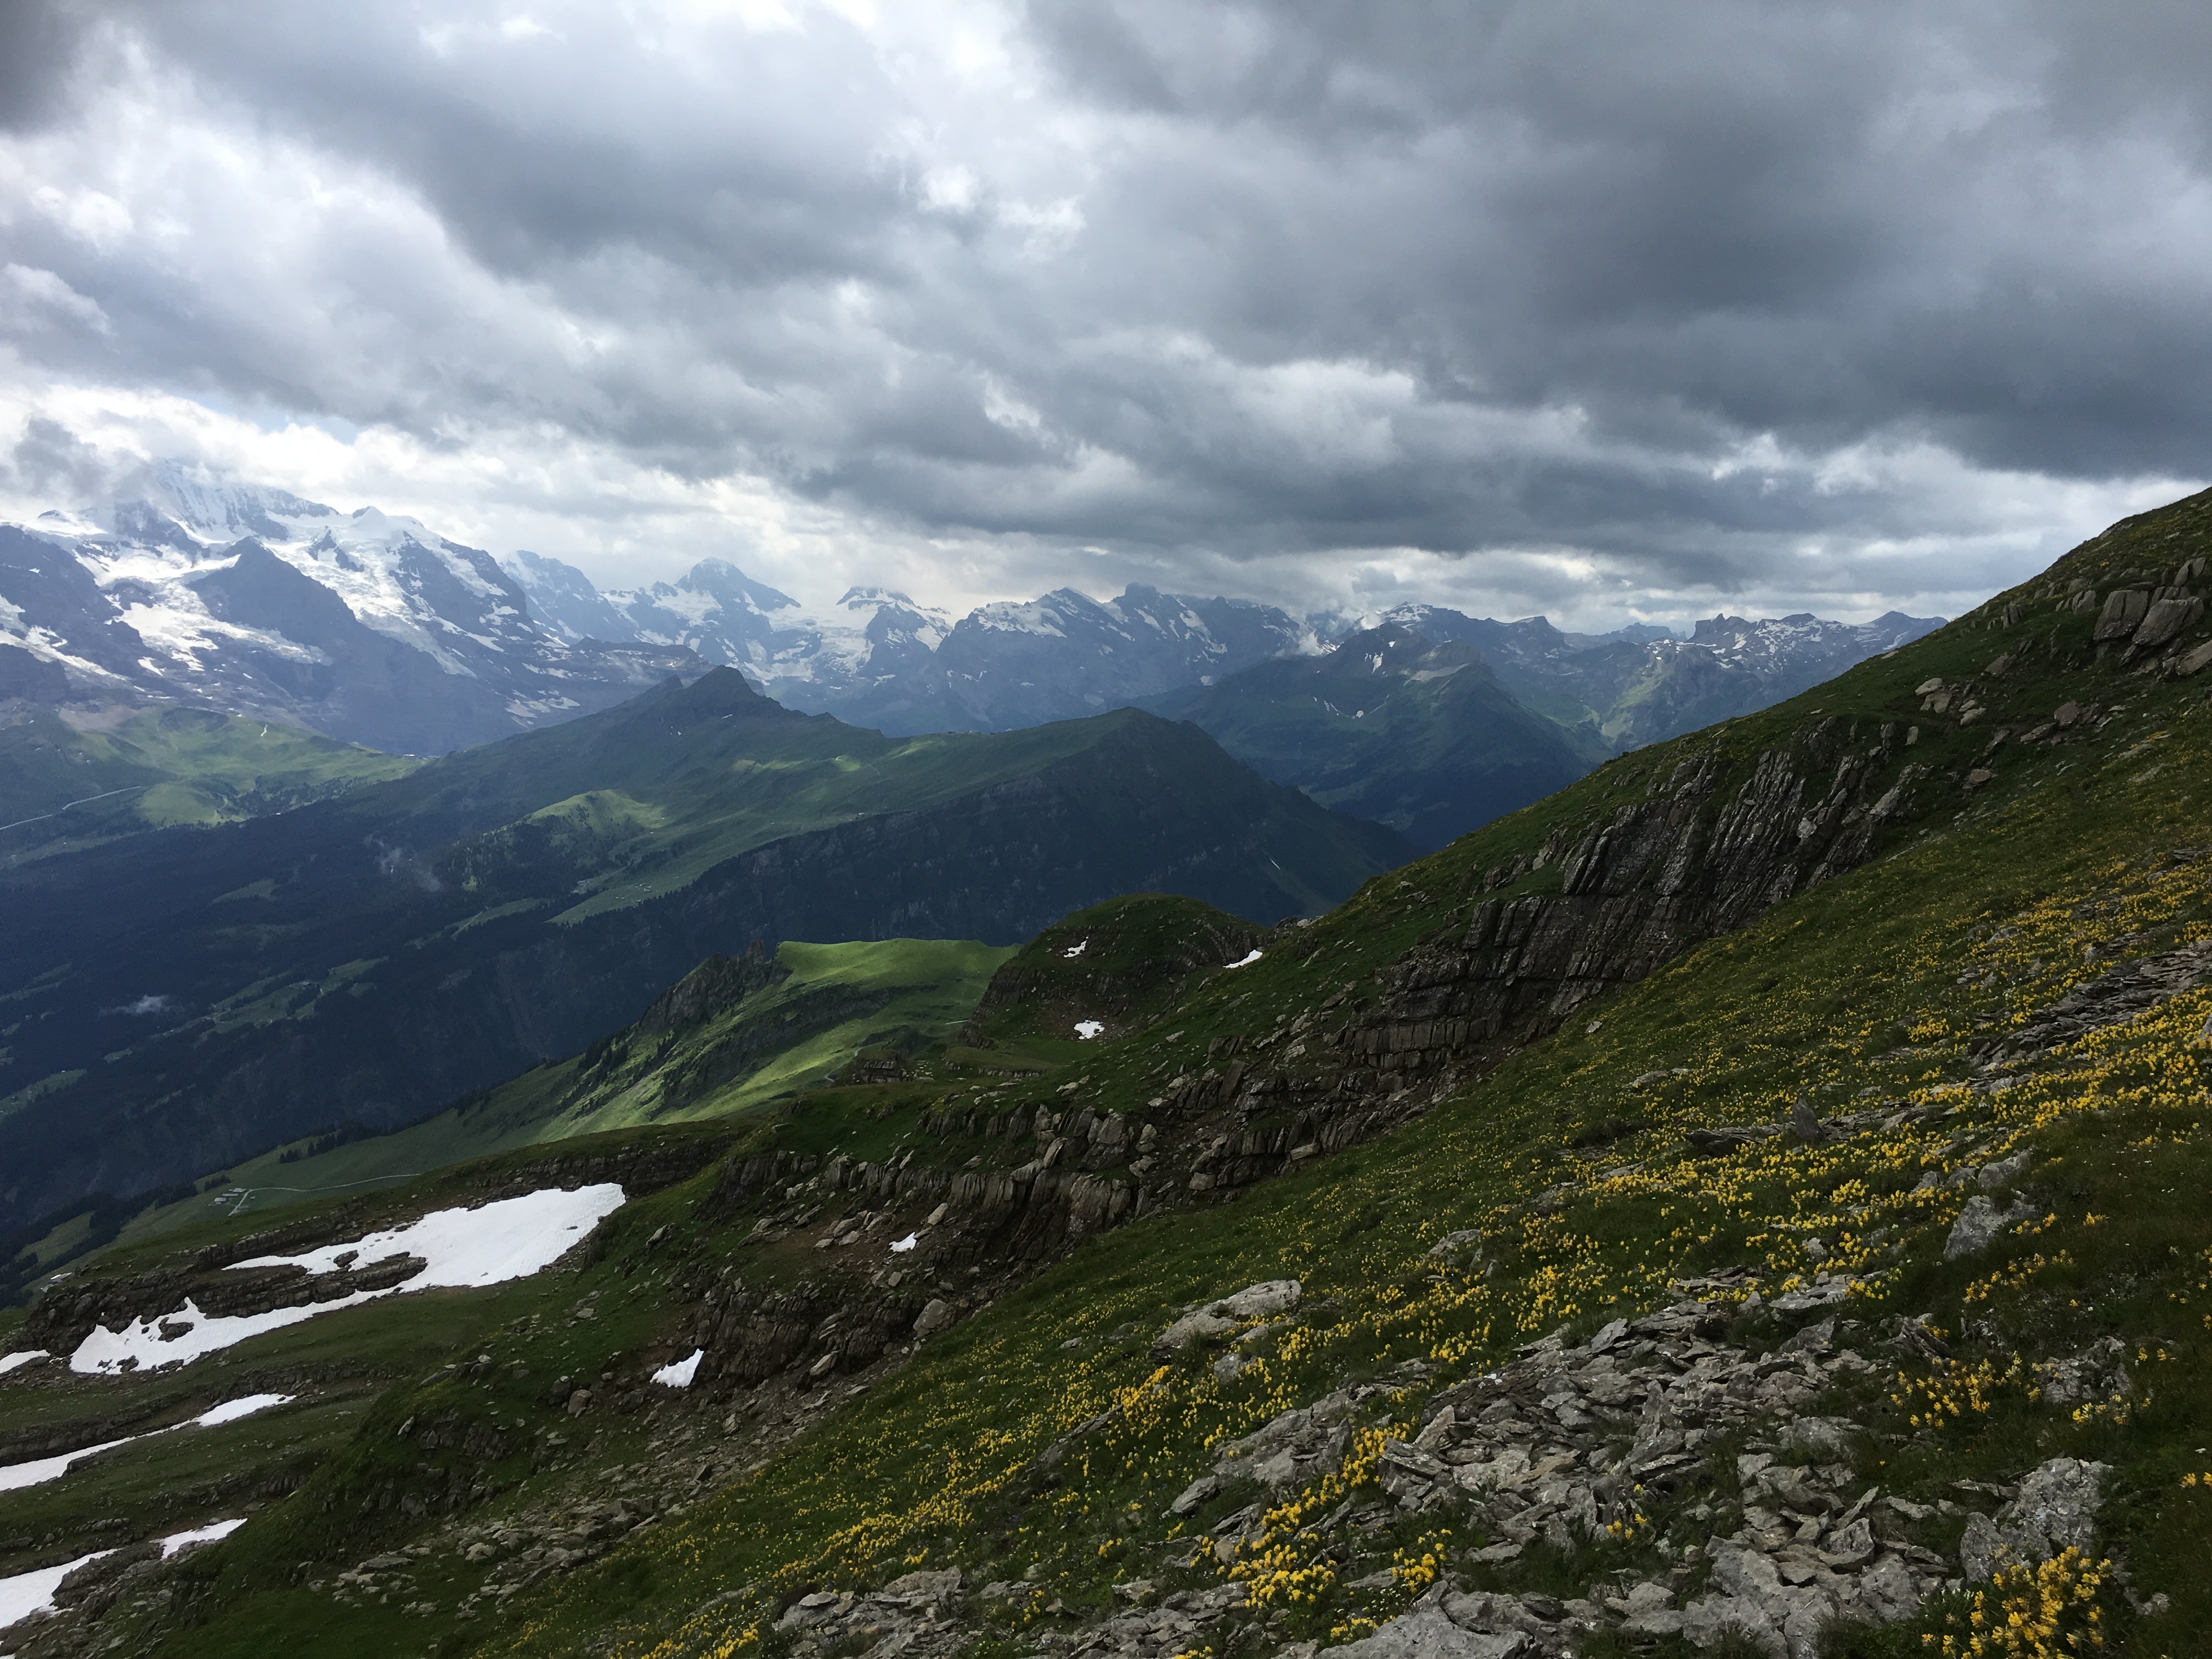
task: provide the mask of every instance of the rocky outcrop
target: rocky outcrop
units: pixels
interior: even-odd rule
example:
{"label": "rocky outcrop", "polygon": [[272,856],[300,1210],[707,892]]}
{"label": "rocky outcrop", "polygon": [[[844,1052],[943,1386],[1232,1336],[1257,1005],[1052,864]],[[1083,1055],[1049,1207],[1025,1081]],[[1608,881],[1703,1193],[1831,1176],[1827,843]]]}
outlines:
{"label": "rocky outcrop", "polygon": [[736,1006],[745,996],[788,977],[790,970],[770,956],[757,939],[739,956],[711,955],[655,1000],[636,1023],[645,1031],[672,1031],[693,1025]]}
{"label": "rocky outcrop", "polygon": [[2095,1541],[2095,1516],[2112,1470],[2102,1462],[2063,1457],[2048,1460],[2021,1480],[2018,1497],[1993,1519],[1978,1513],[1969,1516],[1959,1547],[1962,1570],[1969,1582],[1986,1581],[2001,1565],[2037,1565],[2069,1548],[2087,1551]]}
{"label": "rocky outcrop", "polygon": [[2212,942],[2200,941],[2123,964],[2071,990],[2012,1030],[1976,1041],[1974,1052],[1986,1071],[2033,1055],[2096,1030],[2131,1021],[2177,995],[2212,982]]}
{"label": "rocky outcrop", "polygon": [[749,1288],[738,1279],[709,1291],[684,1335],[684,1342],[705,1351],[693,1386],[727,1382],[752,1386],[798,1364],[817,1383],[838,1371],[860,1370],[907,1335],[924,1303],[921,1295],[875,1288],[855,1289],[813,1279],[790,1288]]}
{"label": "rocky outcrop", "polygon": [[1880,824],[1908,811],[1909,782],[1876,788],[1897,749],[1894,726],[1871,732],[1835,718],[1814,726],[1792,749],[1764,752],[1741,782],[1723,794],[1721,765],[1711,752],[1686,758],[1645,795],[1593,823],[1560,828],[1534,856],[1485,872],[1483,890],[1511,887],[1541,870],[1558,870],[1558,890],[1477,899],[1464,924],[1413,951],[1389,975],[1377,1005],[1358,1016],[1335,1039],[1350,1071],[1369,1073],[1386,1095],[1454,1081],[1479,1054],[1503,1042],[1522,1042],[1557,1029],[1581,1005],[1647,975],[1692,944],[1746,925],[1778,902],[1863,863],[1872,855]]}
{"label": "rocky outcrop", "polygon": [[[766,1245],[817,1227],[815,1247],[830,1254],[828,1270],[793,1285],[749,1285],[732,1274],[707,1291],[676,1346],[704,1350],[694,1385],[753,1384],[795,1370],[811,1384],[866,1367],[910,1338],[919,1340],[951,1324],[963,1310],[925,1287],[927,1274],[1017,1273],[1063,1252],[1085,1236],[1112,1227],[1134,1212],[1137,1194],[1128,1183],[1082,1173],[1066,1136],[1050,1135],[1036,1158],[1016,1170],[949,1171],[913,1163],[828,1159],[786,1152],[729,1158],[705,1208],[718,1218],[750,1208],[758,1211],[745,1243]],[[900,1243],[902,1266],[878,1272],[866,1280],[836,1272],[841,1248],[886,1243],[890,1217],[926,1208],[928,1219]]]}
{"label": "rocky outcrop", "polygon": [[1033,1262],[1057,1254],[1085,1236],[1110,1228],[1135,1212],[1138,1194],[1128,1183],[1083,1174],[1079,1164],[1091,1147],[1123,1146],[1124,1120],[1085,1112],[1072,1115],[1067,1134],[1054,1133],[1060,1118],[1048,1113],[1043,1127],[1025,1114],[1019,1132],[1038,1135],[1038,1156],[1012,1170],[948,1170],[915,1163],[910,1156],[882,1163],[835,1158],[825,1164],[802,1156],[777,1152],[726,1162],[711,1204],[723,1214],[766,1196],[782,1200],[780,1212],[763,1215],[754,1234],[763,1239],[804,1224],[825,1200],[842,1192],[879,1211],[918,1204],[940,1206],[931,1224],[944,1227],[949,1257],[960,1264]]}
{"label": "rocky outcrop", "polygon": [[[1176,1187],[1196,1195],[1225,1192],[1389,1131],[1452,1091],[1511,1048],[1556,1030],[1589,1000],[1646,976],[1695,943],[1748,924],[1774,905],[1868,860],[1883,826],[1910,818],[1928,774],[1903,756],[1899,728],[1829,718],[1786,748],[1764,751],[1735,783],[1713,750],[1688,757],[1603,817],[1559,825],[1540,848],[1480,872],[1459,896],[1412,891],[1405,902],[1446,910],[1447,923],[1377,975],[1375,989],[1351,983],[1268,1035],[1213,1039],[1204,1066],[1179,1073],[1151,1103],[1157,1124],[1206,1126],[1173,1151]],[[1133,1164],[1133,1174],[1156,1184],[1152,1170]]]}

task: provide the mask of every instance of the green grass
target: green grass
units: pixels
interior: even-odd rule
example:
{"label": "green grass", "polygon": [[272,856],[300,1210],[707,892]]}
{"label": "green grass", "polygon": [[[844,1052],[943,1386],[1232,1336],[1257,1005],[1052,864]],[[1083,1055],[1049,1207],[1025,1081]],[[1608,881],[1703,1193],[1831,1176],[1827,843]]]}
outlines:
{"label": "green grass", "polygon": [[[1929,1132],[1838,1149],[1776,1147],[1710,1165],[1680,1160],[1679,1131],[1694,1122],[1773,1121],[1801,1091],[1833,1109],[1861,1095],[1936,1100],[1962,1076],[1973,1020],[2037,1006],[2090,973],[2082,946],[2131,934],[2130,951],[2212,928],[2200,873],[2149,873],[2148,855],[2206,842],[2212,753],[2199,698],[2127,677],[2029,664],[2003,692],[2023,715],[2087,692],[2136,707],[2095,750],[2001,757],[1998,782],[1898,836],[1891,857],[1790,901],[1743,933],[1706,943],[1550,1041],[1529,1048],[1417,1127],[1206,1212],[1162,1217],[1092,1243],[951,1336],[939,1352],[850,1410],[835,1442],[802,1449],[666,1539],[660,1600],[681,1607],[728,1583],[866,1583],[915,1564],[961,1560],[994,1576],[1043,1558],[1068,1597],[1099,1598],[1095,1540],[1158,1510],[1218,1443],[1346,1375],[1414,1354],[1476,1366],[1534,1331],[1650,1303],[1674,1276],[1750,1258],[1781,1284],[1797,1266],[1799,1237],[1850,1228],[1853,1208],[1888,1226],[1914,1265],[1860,1311],[1869,1319],[1957,1304],[1969,1278],[2057,1246],[2094,1265],[2069,1301],[2096,1311],[2039,1334],[2062,1346],[2101,1328],[2163,1331],[2172,1353],[2152,1392],[2166,1414],[2128,1431],[2039,1416],[2033,1437],[2001,1416],[1956,1444],[1937,1440],[1889,1478],[1912,1486],[2067,1450],[2113,1460],[2142,1515],[2122,1531],[2167,1568],[2175,1612],[2138,1634],[2146,1651],[2194,1652],[2212,1606],[2185,1561],[2203,1556],[2207,1502],[2177,1484],[2179,1463],[2212,1429],[2211,1353],[2200,1320],[2172,1311],[2211,1265],[2212,1225],[2194,1200],[2212,1173],[2191,1040],[2212,1005],[2201,992],[2115,1036],[2090,1073],[2051,1086],[2052,1121],[2024,1090]],[[1547,806],[1538,823],[1502,825],[1364,893],[1315,928],[1310,956],[1282,955],[1203,989],[1177,1017],[1188,1042],[1238,1022],[1249,1030],[1401,948],[1417,922],[1408,890],[1450,895],[1479,870],[1674,762],[1672,756],[1631,756]],[[1905,1196],[1959,1124],[2039,1139],[2081,1171],[2051,1232],[1971,1267],[1929,1267],[1954,1210]],[[1196,1372],[1144,1392],[1148,1361],[1115,1328],[1152,1329],[1187,1300],[1288,1273],[1348,1310],[1313,1349],[1226,1389]],[[1704,740],[1732,775],[1813,714],[1911,723],[1920,679],[1984,667],[1997,644],[1962,629]],[[552,1652],[640,1611],[611,1567],[575,1576],[550,1594],[519,1651]],[[1536,1190],[1583,1170],[1566,1148],[1594,1112],[1647,1121],[1605,1158],[1649,1168],[1599,1182],[1554,1223],[1521,1208]],[[1117,1400],[1132,1415],[1046,1494],[1025,1487],[1018,1471],[1054,1436]],[[1423,1265],[1425,1241],[1470,1224],[1499,1241],[1498,1285],[1454,1283]],[[1091,1060],[1096,1094],[1111,1106],[1142,1094],[1166,1037],[1150,1031]],[[652,1626],[683,1650],[711,1649],[752,1616],[744,1605],[689,1626],[670,1613]],[[1960,990],[1956,974],[2004,927],[2010,984]],[[1984,738],[1926,721],[1915,756],[1959,765]],[[2147,1184],[2163,1194],[2114,1232],[2086,1218]],[[2100,1165],[2073,1146],[2076,1133],[2107,1142],[2114,1160]],[[1686,1076],[1637,1093],[1632,1078],[1680,1066]],[[2148,775],[2140,745],[2160,730],[2161,770]],[[2186,1087],[2159,1090],[2178,1063]]]}
{"label": "green grass", "polygon": [[[595,714],[444,757],[335,800],[204,832],[177,830],[0,870],[12,926],[0,931],[0,1097],[75,1071],[0,1123],[14,1167],[45,1170],[50,1186],[10,1188],[18,1221],[52,1209],[86,1179],[144,1189],[343,1121],[418,1117],[528,1063],[568,1030],[581,1043],[629,1019],[690,952],[789,936],[855,939],[892,930],[1008,939],[1075,899],[1180,875],[1225,903],[1265,915],[1323,907],[1406,849],[1389,831],[1340,818],[1230,763],[1201,732],[1130,710],[1024,732],[893,739],[781,708],[726,669]],[[825,1041],[799,1065],[830,1061],[841,1044]]]}
{"label": "green grass", "polygon": [[0,730],[0,823],[10,826],[0,837],[0,855],[49,854],[143,829],[228,823],[260,813],[283,811],[374,783],[405,776],[422,763],[263,720],[190,708],[161,708],[94,717],[68,716],[41,709],[21,714]]}
{"label": "green grass", "polygon": [[[312,1136],[233,1166],[214,1190],[148,1210],[126,1224],[118,1237],[123,1245],[153,1239],[214,1213],[254,1212],[314,1197],[377,1188],[472,1158],[635,1125],[708,1120],[752,1112],[802,1089],[817,1087],[862,1049],[902,1040],[921,1053],[940,1047],[965,1023],[990,975],[1013,950],[960,940],[894,939],[821,945],[787,941],[776,953],[789,976],[673,1043],[634,1034],[616,1041],[639,1049],[634,1064],[622,1053],[595,1079],[580,1082],[578,1057],[546,1063],[477,1098],[392,1133],[362,1138],[313,1156],[287,1158],[313,1145]],[[786,1015],[821,997],[854,999],[860,1010],[782,1048],[769,1047],[757,1067],[724,1086],[663,1111],[661,1091],[667,1076],[687,1055],[738,1030],[778,1030]]]}

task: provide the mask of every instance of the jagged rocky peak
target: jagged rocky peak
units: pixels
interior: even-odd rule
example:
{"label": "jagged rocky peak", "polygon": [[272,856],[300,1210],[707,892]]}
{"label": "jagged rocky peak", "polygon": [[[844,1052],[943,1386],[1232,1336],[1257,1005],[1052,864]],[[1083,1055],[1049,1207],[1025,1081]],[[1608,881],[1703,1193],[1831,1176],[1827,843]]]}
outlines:
{"label": "jagged rocky peak", "polygon": [[682,587],[713,595],[721,605],[744,607],[759,615],[797,608],[798,601],[772,587],[750,579],[737,565],[725,559],[711,557],[698,562],[681,581]]}

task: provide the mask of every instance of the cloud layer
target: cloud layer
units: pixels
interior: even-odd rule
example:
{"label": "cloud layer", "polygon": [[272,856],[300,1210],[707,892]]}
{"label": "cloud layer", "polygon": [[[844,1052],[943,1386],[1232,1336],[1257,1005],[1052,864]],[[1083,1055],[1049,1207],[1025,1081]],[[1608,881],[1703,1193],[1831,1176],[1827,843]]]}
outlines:
{"label": "cloud layer", "polygon": [[710,552],[806,591],[884,580],[952,599],[1139,580],[1358,608],[1416,596],[1582,623],[1741,608],[1960,609],[2118,515],[2197,486],[2212,405],[2212,179],[2202,9],[1938,7],[1283,5],[441,4],[124,1],[10,8],[0,25],[0,443],[16,434],[9,497],[20,510],[153,452],[195,454],[343,506],[374,499],[484,541],[572,556],[606,583],[664,575]]}

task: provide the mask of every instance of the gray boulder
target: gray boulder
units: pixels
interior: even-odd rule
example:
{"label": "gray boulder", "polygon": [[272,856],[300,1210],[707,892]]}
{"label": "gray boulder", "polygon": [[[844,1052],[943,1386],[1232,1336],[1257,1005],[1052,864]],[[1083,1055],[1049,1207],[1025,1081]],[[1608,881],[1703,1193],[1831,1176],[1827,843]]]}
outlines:
{"label": "gray boulder", "polygon": [[1480,1230],[1469,1228],[1448,1233],[1429,1248],[1425,1254],[1431,1259],[1450,1260],[1479,1252],[1484,1237]]}
{"label": "gray boulder", "polygon": [[1165,1358],[1194,1342],[1218,1340],[1232,1333],[1243,1322],[1295,1309],[1300,1299],[1302,1288],[1299,1280],[1279,1280],[1257,1283],[1230,1296],[1204,1305],[1175,1320],[1153,1342],[1151,1349],[1155,1358]]}
{"label": "gray boulder", "polygon": [[1528,1638],[1522,1632],[1488,1632],[1462,1629],[1431,1602],[1387,1621],[1371,1635],[1352,1643],[1322,1650],[1322,1659],[1511,1659],[1528,1651]]}
{"label": "gray boulder", "polygon": [[2077,1354],[2038,1365],[2042,1402],[2052,1407],[2069,1407],[2092,1401],[2105,1401],[2115,1394],[2124,1397],[2133,1394],[2133,1387],[2125,1366],[2125,1346],[2118,1337],[2106,1337]]}
{"label": "gray boulder", "polygon": [[1947,1261],[1956,1260],[1985,1249],[2012,1227],[2034,1216],[2035,1206],[2021,1199],[2001,1208],[1988,1195],[1978,1194],[1969,1200],[1946,1242],[1944,1255]]}
{"label": "gray boulder", "polygon": [[2034,1565],[2071,1547],[2087,1551],[2095,1540],[2095,1516],[2112,1469],[2104,1463],[2061,1457],[2045,1462],[2022,1480],[2018,1497],[1992,1521],[1978,1514],[1970,1516],[1960,1546],[1961,1568],[1969,1582],[1984,1582],[2005,1561]]}

